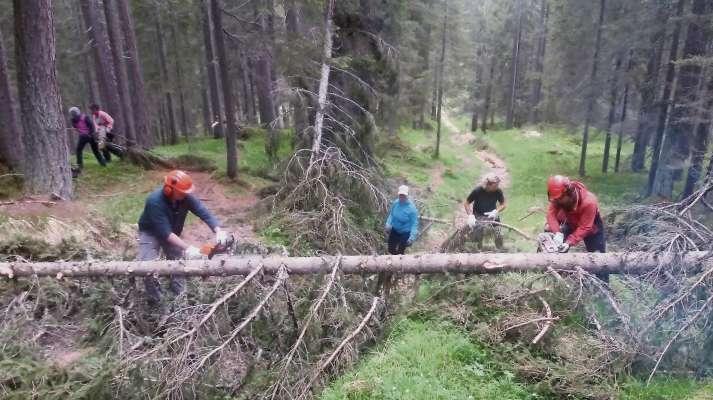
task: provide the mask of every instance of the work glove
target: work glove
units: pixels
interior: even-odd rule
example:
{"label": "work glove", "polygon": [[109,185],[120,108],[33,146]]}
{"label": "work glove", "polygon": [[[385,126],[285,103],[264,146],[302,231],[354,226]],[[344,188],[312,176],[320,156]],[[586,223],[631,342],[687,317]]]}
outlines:
{"label": "work glove", "polygon": [[227,232],[224,231],[219,228],[216,228],[215,233],[216,234],[215,239],[216,244],[226,244],[227,240]]}
{"label": "work glove", "polygon": [[189,246],[185,251],[185,258],[190,260],[191,259],[198,259],[202,258],[202,255],[200,249],[194,246]]}
{"label": "work glove", "polygon": [[499,214],[497,210],[498,209],[495,209],[489,212],[486,212],[484,215],[493,220],[497,218]]}
{"label": "work glove", "polygon": [[566,242],[563,243],[558,245],[558,249],[557,249],[559,253],[567,253],[570,247],[570,244]]}
{"label": "work glove", "polygon": [[559,232],[554,235],[554,242],[559,245],[564,243],[564,237],[563,233]]}
{"label": "work glove", "polygon": [[467,224],[467,225],[472,228],[475,227],[476,223],[476,219],[475,215],[472,214],[468,215]]}

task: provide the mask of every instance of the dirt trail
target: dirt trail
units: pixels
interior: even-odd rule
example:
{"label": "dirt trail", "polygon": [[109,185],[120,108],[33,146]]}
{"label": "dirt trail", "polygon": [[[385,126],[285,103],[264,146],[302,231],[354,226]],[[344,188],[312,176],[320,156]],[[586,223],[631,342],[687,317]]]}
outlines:
{"label": "dirt trail", "polygon": [[[506,162],[491,150],[485,149],[475,150],[475,156],[482,162],[485,167],[481,175],[481,179],[490,174],[495,174],[500,177],[500,188],[507,189],[510,185],[510,173],[507,168]],[[457,126],[448,118],[448,114],[443,113],[443,124],[453,132],[450,140],[457,144],[468,144],[475,140],[475,135],[471,132],[455,133],[459,131]],[[468,217],[463,206],[459,203],[455,210],[454,216],[456,228],[466,224]],[[464,156],[464,161],[470,157]]]}
{"label": "dirt trail", "polygon": [[[254,208],[260,199],[251,191],[247,190],[240,193],[233,193],[224,185],[213,180],[210,173],[198,172],[191,173],[196,189],[196,195],[219,220],[222,228],[234,234],[236,239],[240,243],[246,242],[255,243],[259,241],[254,231],[253,226],[248,215]],[[214,239],[214,235],[204,223],[197,221],[184,229],[183,238],[194,244],[207,243]]]}

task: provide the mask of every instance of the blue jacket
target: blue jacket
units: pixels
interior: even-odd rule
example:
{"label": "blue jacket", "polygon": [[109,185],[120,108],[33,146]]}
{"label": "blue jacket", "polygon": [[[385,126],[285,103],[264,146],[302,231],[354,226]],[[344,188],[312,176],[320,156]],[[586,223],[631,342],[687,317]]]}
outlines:
{"label": "blue jacket", "polygon": [[419,216],[418,211],[413,203],[409,200],[403,204],[397,199],[392,203],[386,223],[387,226],[391,226],[395,232],[403,234],[409,233],[409,240],[414,241],[418,233],[419,223]]}
{"label": "blue jacket", "polygon": [[203,221],[213,230],[220,225],[217,218],[208,211],[199,199],[191,194],[188,194],[185,199],[173,203],[168,197],[163,194],[163,188],[160,187],[150,194],[146,200],[144,210],[138,222],[139,230],[150,234],[161,240],[166,240],[172,232],[179,236],[181,235],[188,211],[199,217]]}

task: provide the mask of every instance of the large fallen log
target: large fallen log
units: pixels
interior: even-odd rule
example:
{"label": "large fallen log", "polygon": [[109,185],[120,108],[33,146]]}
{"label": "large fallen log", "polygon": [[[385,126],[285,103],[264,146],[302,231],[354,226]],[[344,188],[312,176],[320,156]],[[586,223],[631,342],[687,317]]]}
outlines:
{"label": "large fallen log", "polygon": [[[516,271],[546,271],[550,268],[560,271],[565,270],[575,271],[580,268],[591,273],[606,272],[612,274],[642,274],[661,266],[675,263],[694,272],[712,264],[712,254],[707,252],[691,252],[679,254],[659,254],[634,252],[630,253],[570,253],[560,254],[538,253],[496,253],[408,255],[398,256],[342,256],[340,269],[343,273],[350,274],[393,272],[408,274],[439,273],[460,273],[489,274]],[[276,274],[283,265],[290,274],[330,274],[336,256],[311,257],[276,257],[244,256],[223,259],[180,261],[157,260],[153,261],[121,261],[31,262],[0,263],[0,277],[30,277],[34,276],[69,277],[80,277],[168,275],[181,276],[216,276],[247,275],[256,268],[262,266],[264,274]]]}

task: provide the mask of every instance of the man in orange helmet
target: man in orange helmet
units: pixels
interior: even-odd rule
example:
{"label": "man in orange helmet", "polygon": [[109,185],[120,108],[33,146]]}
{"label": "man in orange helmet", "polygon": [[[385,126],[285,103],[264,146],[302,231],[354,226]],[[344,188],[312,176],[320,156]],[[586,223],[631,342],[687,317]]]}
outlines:
{"label": "man in orange helmet", "polygon": [[[149,195],[145,203],[145,207],[138,222],[139,228],[139,248],[138,261],[147,261],[157,259],[161,248],[167,259],[173,260],[183,258],[197,258],[201,256],[200,250],[180,238],[187,214],[189,211],[206,223],[216,235],[216,243],[226,242],[227,237],[226,233],[220,229],[218,221],[214,215],[209,212],[198,198],[192,195],[195,188],[191,177],[185,172],[178,170],[173,170],[165,177],[164,184]],[[160,302],[162,293],[160,285],[156,278],[149,276],[144,279],[147,297],[150,305],[156,305]],[[180,294],[183,289],[183,280],[171,277],[169,289],[176,295]]]}
{"label": "man in orange helmet", "polygon": [[571,181],[568,177],[557,175],[549,177],[547,184],[549,204],[547,215],[547,227],[549,231],[555,234],[555,241],[558,245],[558,251],[567,252],[569,248],[584,240],[587,252],[606,252],[605,231],[596,196],[587,190],[581,182]]}

